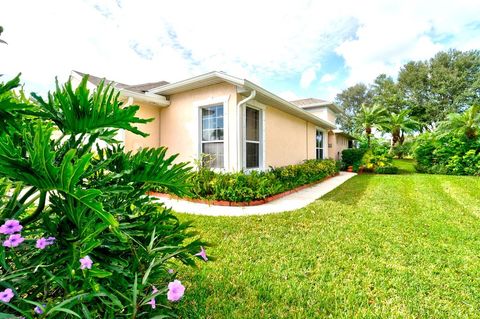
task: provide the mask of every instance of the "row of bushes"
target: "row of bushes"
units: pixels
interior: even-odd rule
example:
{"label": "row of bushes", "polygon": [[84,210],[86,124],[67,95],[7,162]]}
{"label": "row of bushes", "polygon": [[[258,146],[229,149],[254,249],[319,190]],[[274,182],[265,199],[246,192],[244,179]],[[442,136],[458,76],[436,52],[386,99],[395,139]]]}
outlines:
{"label": "row of bushes", "polygon": [[339,172],[339,168],[336,162],[332,160],[307,160],[301,164],[285,166],[286,167],[271,168],[267,171],[236,172],[234,173],[219,173],[205,167],[201,167],[190,177],[189,182],[192,186],[189,197],[197,199],[219,200],[223,200],[235,202],[248,202],[263,199],[295,188],[300,186],[319,181],[327,177],[335,175]]}
{"label": "row of bushes", "polygon": [[416,168],[418,172],[434,174],[463,175],[473,175],[480,176],[480,137],[474,138],[468,138],[464,136],[452,133],[447,134],[429,133],[425,133],[418,137],[414,153],[415,158],[417,163]]}

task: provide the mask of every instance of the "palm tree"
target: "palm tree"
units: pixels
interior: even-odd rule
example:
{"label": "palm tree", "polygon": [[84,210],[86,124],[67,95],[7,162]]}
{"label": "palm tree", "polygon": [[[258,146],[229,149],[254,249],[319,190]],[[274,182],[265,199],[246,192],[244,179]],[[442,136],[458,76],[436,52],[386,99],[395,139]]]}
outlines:
{"label": "palm tree", "polygon": [[386,109],[377,104],[374,105],[368,108],[366,105],[362,105],[361,109],[357,114],[357,116],[355,120],[357,128],[361,128],[365,133],[367,137],[367,143],[370,147],[370,141],[372,132],[372,128],[378,128],[378,129],[382,128],[386,121]]}
{"label": "palm tree", "polygon": [[465,135],[470,140],[475,138],[479,135],[480,131],[480,105],[473,105],[463,113],[452,113],[448,114],[446,121],[442,122],[439,126],[438,130],[445,133],[452,132],[456,132]]}
{"label": "palm tree", "polygon": [[410,117],[409,116],[410,110],[403,110],[398,113],[391,113],[382,127],[392,135],[391,140],[391,150],[392,152],[394,147],[398,142],[401,146],[405,139],[405,134],[414,131],[419,128],[419,123]]}

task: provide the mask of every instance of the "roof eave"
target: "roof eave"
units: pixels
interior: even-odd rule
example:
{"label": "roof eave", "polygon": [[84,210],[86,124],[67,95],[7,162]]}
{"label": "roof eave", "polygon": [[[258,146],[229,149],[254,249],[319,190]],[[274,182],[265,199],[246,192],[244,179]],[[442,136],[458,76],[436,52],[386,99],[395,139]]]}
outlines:
{"label": "roof eave", "polygon": [[251,82],[247,80],[244,80],[245,86],[251,90],[255,90],[259,94],[263,95],[270,99],[275,101],[280,104],[285,106],[289,110],[296,115],[301,118],[309,121],[324,128],[331,129],[335,129],[336,127],[335,125],[318,117],[307,111],[306,111],[290,102],[289,102],[274,94]]}

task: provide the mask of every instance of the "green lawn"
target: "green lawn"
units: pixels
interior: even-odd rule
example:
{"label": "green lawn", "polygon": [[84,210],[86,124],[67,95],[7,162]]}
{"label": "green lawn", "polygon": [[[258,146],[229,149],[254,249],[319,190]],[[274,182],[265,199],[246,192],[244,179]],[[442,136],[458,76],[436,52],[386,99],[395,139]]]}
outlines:
{"label": "green lawn", "polygon": [[204,238],[214,245],[206,250],[215,260],[199,264],[197,270],[180,266],[178,278],[187,286],[185,298],[179,305],[183,318],[469,318],[480,318],[480,178],[414,174],[410,161],[400,161],[403,175],[363,175],[355,177],[321,199],[303,209],[287,213],[256,217],[203,217],[179,214],[182,220],[191,220]]}

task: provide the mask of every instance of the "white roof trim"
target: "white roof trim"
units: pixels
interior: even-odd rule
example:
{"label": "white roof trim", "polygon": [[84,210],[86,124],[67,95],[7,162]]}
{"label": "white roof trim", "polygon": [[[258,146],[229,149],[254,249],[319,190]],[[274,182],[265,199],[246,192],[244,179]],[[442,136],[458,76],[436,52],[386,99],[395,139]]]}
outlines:
{"label": "white roof trim", "polygon": [[205,74],[152,89],[147,92],[167,95],[174,94],[209,85],[223,82],[227,82],[236,86],[249,90],[253,90],[257,91],[257,97],[261,95],[283,106],[291,114],[306,120],[327,129],[336,129],[335,125],[318,117],[307,111],[291,103],[255,84],[245,79],[241,79],[227,74],[223,72],[214,71]]}
{"label": "white roof trim", "polygon": [[336,112],[342,112],[343,114],[343,110],[338,106],[332,102],[330,102],[326,101],[326,102],[317,103],[313,103],[301,106],[301,108],[305,109],[309,109],[319,107],[323,107],[325,106],[333,108]]}

